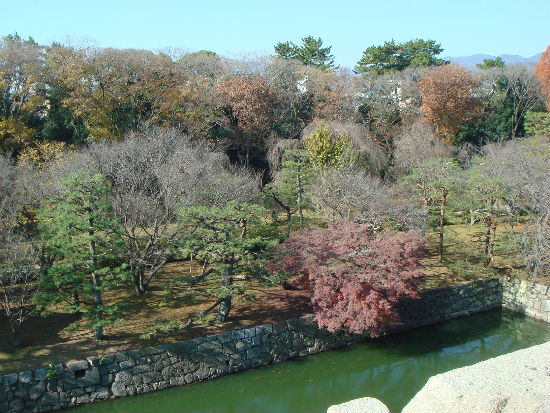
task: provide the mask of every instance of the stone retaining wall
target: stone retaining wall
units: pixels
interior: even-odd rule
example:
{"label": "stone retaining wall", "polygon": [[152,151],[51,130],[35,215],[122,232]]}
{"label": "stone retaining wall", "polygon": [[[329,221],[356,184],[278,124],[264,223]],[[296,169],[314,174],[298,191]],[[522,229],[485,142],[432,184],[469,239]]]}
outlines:
{"label": "stone retaining wall", "polygon": [[[365,336],[340,332],[332,333],[318,328],[312,316],[184,341],[178,343],[122,352],[54,366],[49,371],[43,368],[0,376],[0,412],[12,412],[29,411],[44,412],[102,400],[153,391],[194,382],[340,347],[366,340]],[[403,319],[403,324],[391,330],[393,332],[430,324],[501,306],[502,300],[502,283],[494,278],[451,287],[429,290],[423,293],[421,299],[407,302],[400,306],[399,311]]]}
{"label": "stone retaining wall", "polygon": [[511,310],[525,314],[528,316],[548,322],[550,322],[550,288],[544,285],[529,282],[515,279],[508,277],[501,277],[501,282],[503,291],[502,302],[502,306]]}

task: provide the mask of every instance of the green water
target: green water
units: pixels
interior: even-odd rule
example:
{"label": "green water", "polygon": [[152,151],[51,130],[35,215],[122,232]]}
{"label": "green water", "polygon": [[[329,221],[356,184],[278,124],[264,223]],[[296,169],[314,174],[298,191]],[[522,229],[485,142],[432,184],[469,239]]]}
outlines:
{"label": "green water", "polygon": [[331,351],[278,364],[166,390],[92,404],[74,409],[83,412],[263,412],[326,412],[328,406],[361,397],[371,396],[382,400],[392,412],[398,412],[423,386],[430,376],[550,340],[550,328],[545,323],[506,311],[495,310],[461,319],[402,333],[352,346],[346,349]]}

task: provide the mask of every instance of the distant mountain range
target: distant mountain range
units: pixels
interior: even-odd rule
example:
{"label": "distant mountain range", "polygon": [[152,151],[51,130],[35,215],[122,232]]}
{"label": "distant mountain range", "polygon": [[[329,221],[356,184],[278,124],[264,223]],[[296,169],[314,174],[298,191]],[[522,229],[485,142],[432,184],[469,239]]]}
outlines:
{"label": "distant mountain range", "polygon": [[[444,57],[444,59],[461,64],[465,66],[469,66],[473,67],[479,64],[483,63],[484,59],[493,59],[497,56],[493,56],[484,54],[476,54],[471,56],[451,57]],[[517,55],[511,55],[505,54],[500,56],[503,61],[507,64],[521,63],[526,64],[536,64],[540,59],[542,52],[533,56],[527,58]]]}

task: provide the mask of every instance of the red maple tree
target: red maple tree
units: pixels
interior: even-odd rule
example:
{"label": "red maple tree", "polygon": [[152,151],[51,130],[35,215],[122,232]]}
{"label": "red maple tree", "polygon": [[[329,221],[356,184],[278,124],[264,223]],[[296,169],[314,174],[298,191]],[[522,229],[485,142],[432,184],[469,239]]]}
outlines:
{"label": "red maple tree", "polygon": [[326,227],[313,230],[305,230],[293,235],[281,244],[275,247],[275,256],[268,268],[273,271],[289,271],[306,279],[310,290],[312,303],[319,327],[325,327],[331,332],[347,326],[352,333],[368,333],[372,337],[377,337],[383,332],[385,327],[399,322],[399,317],[394,307],[403,297],[418,298],[420,285],[423,275],[418,262],[421,252],[426,246],[424,239],[414,232],[393,234],[385,233],[374,237],[369,226],[343,220]]}

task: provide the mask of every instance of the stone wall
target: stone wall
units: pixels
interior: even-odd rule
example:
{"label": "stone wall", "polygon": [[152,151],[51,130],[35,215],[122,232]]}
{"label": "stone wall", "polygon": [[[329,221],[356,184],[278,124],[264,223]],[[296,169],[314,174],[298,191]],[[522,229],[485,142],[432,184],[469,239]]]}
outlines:
{"label": "stone wall", "polygon": [[[318,328],[312,316],[298,319],[183,341],[178,343],[122,352],[54,366],[49,371],[43,368],[0,376],[0,412],[38,411],[45,412],[101,400],[153,391],[194,382],[340,347],[366,340],[365,336],[340,332],[332,333]],[[498,279],[488,279],[451,287],[429,290],[423,293],[421,299],[407,302],[399,307],[404,323],[389,332],[417,327],[451,319],[500,306],[502,302],[502,287]]]}
{"label": "stone wall", "polygon": [[502,298],[502,306],[511,310],[525,314],[528,316],[548,322],[550,322],[550,288],[544,285],[529,282],[515,279],[508,277],[501,277],[501,281],[503,293]]}

